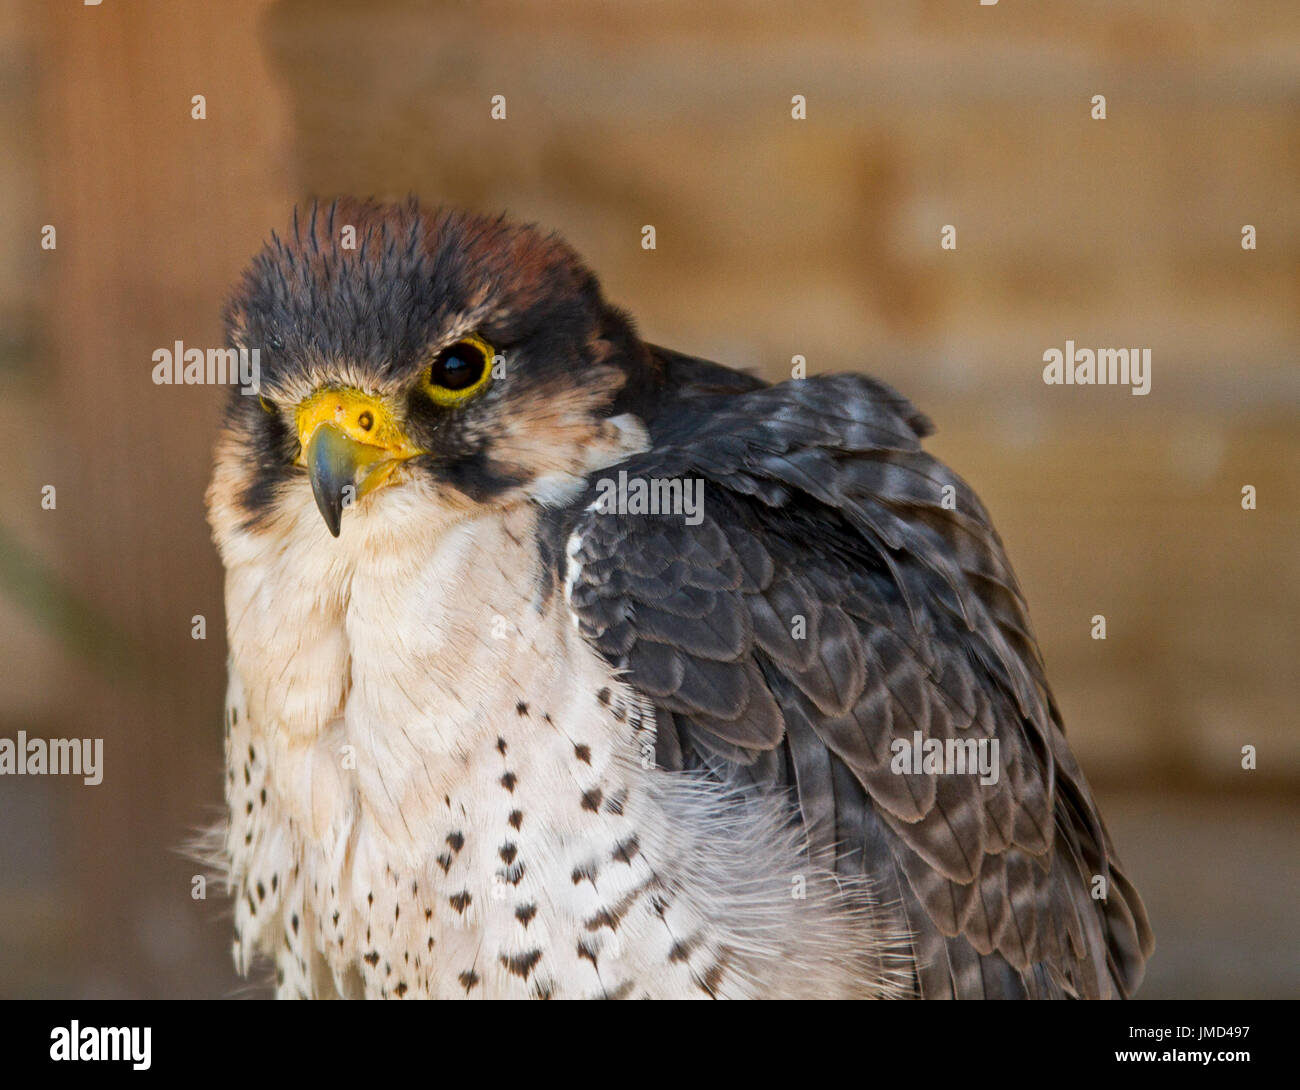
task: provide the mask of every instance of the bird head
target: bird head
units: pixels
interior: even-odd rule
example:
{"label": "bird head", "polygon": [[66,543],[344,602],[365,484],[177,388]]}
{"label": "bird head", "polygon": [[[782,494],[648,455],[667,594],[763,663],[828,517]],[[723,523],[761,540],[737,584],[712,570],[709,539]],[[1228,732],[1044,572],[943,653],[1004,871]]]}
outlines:
{"label": "bird head", "polygon": [[350,519],[373,515],[396,492],[416,493],[446,513],[521,502],[565,503],[579,493],[587,473],[645,447],[644,427],[626,409],[653,378],[651,357],[625,316],[605,302],[595,279],[564,242],[527,226],[456,211],[423,211],[414,201],[398,205],[346,200],[295,214],[288,234],[273,238],[253,261],[226,312],[229,346],[258,352],[260,383],[257,397],[233,390],[218,451],[215,501],[234,510],[245,528],[268,524],[301,506],[308,489],[327,531],[338,538]]}

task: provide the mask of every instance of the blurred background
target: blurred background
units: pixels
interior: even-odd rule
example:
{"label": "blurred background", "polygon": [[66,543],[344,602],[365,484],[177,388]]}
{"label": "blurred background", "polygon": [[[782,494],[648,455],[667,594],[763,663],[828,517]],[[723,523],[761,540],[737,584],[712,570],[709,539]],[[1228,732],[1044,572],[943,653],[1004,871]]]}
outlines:
{"label": "blurred background", "polygon": [[[203,0],[0,2],[0,672],[0,736],[103,737],[104,779],[0,776],[0,996],[17,997],[265,995],[232,973],[226,908],[216,888],[196,902],[182,843],[220,812],[224,631],[221,577],[202,506],[222,390],[151,383],[155,348],[220,345],[220,307],[241,267],[296,201],[345,193],[451,202],[538,221],[564,233],[651,340],[782,379],[800,354],[811,372],[864,369],[900,388],[939,423],[932,446],[982,493],[1021,577],[1071,738],[1158,934],[1143,996],[1300,996],[1300,945],[1295,938],[1300,829],[1300,7],[1293,2],[876,0],[869,4],[714,2]],[[1041,354],[1071,338],[1082,347],[1150,346],[1153,390],[1045,386]],[[1258,749],[1257,770],[1240,768],[1246,744]],[[1090,638],[1095,614],[1106,616],[1107,639]],[[792,119],[792,96],[805,95],[807,119]],[[1242,510],[1243,486],[1257,489],[1257,510]],[[956,250],[940,248],[944,225],[956,227]],[[641,249],[645,224],[656,226],[657,249]],[[506,119],[491,118],[493,95],[506,96]],[[1106,120],[1091,118],[1095,94],[1106,96]],[[41,488],[53,484],[58,506],[42,509]],[[1242,249],[1243,226],[1256,228],[1257,249]]]}

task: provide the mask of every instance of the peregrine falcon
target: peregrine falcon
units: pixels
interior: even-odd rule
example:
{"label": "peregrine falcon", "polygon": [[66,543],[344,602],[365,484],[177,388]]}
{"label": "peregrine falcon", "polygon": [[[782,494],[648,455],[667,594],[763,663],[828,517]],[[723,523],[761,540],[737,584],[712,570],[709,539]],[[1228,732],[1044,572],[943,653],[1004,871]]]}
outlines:
{"label": "peregrine falcon", "polygon": [[254,259],[226,312],[229,346],[260,352],[260,397],[232,391],[216,450],[208,516],[225,569],[229,651],[225,863],[234,904],[238,969],[269,958],[281,997],[1124,997],[1136,990],[1153,943],[1141,900],[1124,874],[1062,727],[1016,580],[986,511],[966,483],[921,448],[931,424],[890,386],[855,373],[775,383],[644,342],[566,243],[531,227],[457,211],[346,200],[300,215]]}

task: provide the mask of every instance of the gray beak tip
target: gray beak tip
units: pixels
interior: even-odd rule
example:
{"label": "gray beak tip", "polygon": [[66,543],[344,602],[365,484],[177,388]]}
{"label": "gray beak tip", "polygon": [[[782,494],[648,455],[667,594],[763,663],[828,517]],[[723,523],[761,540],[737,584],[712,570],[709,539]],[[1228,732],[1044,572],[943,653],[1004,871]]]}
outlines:
{"label": "gray beak tip", "polygon": [[330,425],[323,425],[317,431],[305,453],[314,499],[331,535],[336,538],[340,535],[342,512],[348,488],[353,490],[357,467],[353,452],[356,446]]}

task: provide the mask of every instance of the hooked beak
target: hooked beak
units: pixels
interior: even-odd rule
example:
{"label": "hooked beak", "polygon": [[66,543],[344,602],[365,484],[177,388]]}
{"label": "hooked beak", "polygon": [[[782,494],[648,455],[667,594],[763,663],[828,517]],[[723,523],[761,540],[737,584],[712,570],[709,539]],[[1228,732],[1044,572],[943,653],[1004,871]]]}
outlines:
{"label": "hooked beak", "polygon": [[378,398],[350,388],[322,388],[298,405],[296,416],[301,452],[299,461],[308,471],[315,501],[332,536],[339,537],[343,510],[362,496],[385,485],[401,463],[424,452],[412,444],[386,404]]}

